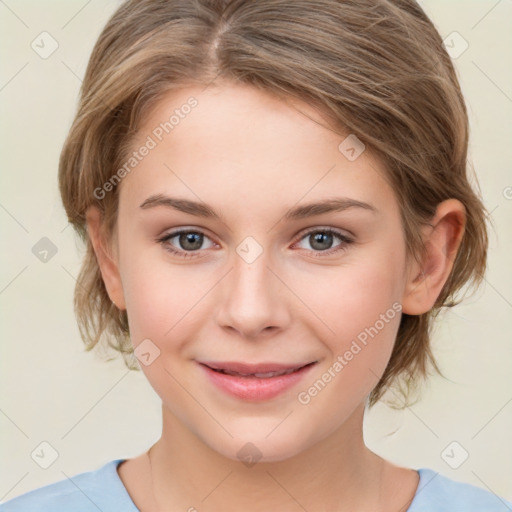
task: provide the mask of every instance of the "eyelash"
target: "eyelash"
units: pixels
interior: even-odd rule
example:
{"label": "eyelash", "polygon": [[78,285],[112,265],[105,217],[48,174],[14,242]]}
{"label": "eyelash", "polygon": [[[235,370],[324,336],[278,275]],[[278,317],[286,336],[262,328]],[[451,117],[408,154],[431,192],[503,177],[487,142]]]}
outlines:
{"label": "eyelash", "polygon": [[[322,257],[325,255],[331,255],[340,251],[346,250],[347,246],[353,243],[354,241],[344,234],[332,228],[314,228],[302,234],[298,241],[300,241],[314,233],[320,233],[333,235],[343,242],[333,248],[322,251],[312,251],[315,256],[313,257]],[[199,230],[183,229],[165,235],[162,237],[157,239],[156,241],[162,244],[166,250],[175,255],[182,258],[198,257],[200,250],[192,251],[185,251],[176,249],[167,243],[170,240],[180,235],[189,233],[200,234],[207,238],[209,238],[205,233]]]}

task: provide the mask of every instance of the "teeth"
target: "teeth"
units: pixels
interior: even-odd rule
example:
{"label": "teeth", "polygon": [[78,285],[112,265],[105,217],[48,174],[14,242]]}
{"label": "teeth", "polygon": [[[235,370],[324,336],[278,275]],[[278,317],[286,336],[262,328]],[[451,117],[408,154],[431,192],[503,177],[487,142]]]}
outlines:
{"label": "teeth", "polygon": [[247,377],[252,376],[258,378],[269,378],[278,376],[285,375],[292,373],[298,369],[292,369],[275,372],[258,373],[252,374],[244,374],[231,371],[227,370],[218,370],[221,372],[229,375]]}

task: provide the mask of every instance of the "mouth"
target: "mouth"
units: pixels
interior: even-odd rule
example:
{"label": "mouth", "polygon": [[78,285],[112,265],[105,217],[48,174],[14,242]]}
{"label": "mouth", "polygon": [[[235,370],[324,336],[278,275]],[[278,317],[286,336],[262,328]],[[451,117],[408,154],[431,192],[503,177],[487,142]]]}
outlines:
{"label": "mouth", "polygon": [[228,375],[246,377],[254,377],[263,379],[286,375],[293,373],[316,363],[316,361],[313,362],[293,365],[285,365],[277,363],[266,363],[254,365],[237,362],[222,362],[218,363],[210,362],[206,362],[200,363],[210,368],[211,370]]}
{"label": "mouth", "polygon": [[234,397],[248,401],[259,401],[271,399],[296,385],[310,370],[318,361],[304,363],[290,364],[272,363],[250,364],[239,362],[198,362],[203,369],[212,383],[221,390]]}

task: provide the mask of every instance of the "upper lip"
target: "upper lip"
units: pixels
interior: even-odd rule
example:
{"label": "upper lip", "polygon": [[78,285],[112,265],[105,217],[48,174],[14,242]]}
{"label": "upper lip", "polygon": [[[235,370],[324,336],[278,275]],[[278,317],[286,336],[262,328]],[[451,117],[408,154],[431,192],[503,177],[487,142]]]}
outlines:
{"label": "upper lip", "polygon": [[200,361],[200,363],[209,367],[215,370],[221,370],[250,375],[251,374],[261,373],[278,372],[297,369],[315,362],[317,361],[313,361],[304,363],[291,364],[273,363],[275,362],[253,364],[231,361],[219,362],[215,361]]}

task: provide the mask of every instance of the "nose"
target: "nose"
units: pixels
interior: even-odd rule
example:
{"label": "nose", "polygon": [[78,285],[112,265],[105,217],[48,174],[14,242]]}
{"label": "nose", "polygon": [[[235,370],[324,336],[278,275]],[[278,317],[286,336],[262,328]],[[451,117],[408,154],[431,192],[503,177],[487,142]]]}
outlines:
{"label": "nose", "polygon": [[290,322],[290,315],[289,302],[291,294],[277,274],[276,270],[270,267],[270,262],[265,250],[255,261],[248,263],[235,252],[233,266],[231,270],[222,281],[219,291],[219,307],[217,311],[217,323],[224,329],[237,332],[241,337],[254,340],[260,337],[278,333],[287,327]]}

